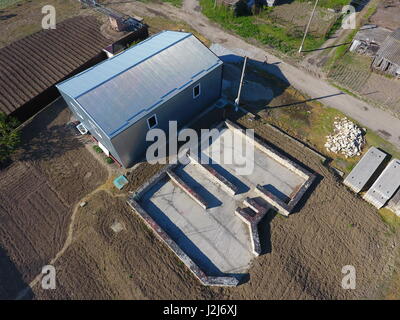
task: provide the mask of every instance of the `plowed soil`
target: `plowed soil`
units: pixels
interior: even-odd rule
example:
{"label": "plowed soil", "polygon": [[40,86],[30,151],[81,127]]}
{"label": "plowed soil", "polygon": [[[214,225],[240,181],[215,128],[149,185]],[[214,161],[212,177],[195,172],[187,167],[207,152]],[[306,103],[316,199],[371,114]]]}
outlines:
{"label": "plowed soil", "polygon": [[[253,260],[249,273],[249,281],[235,288],[204,288],[179,261],[127,207],[124,194],[114,195],[106,191],[96,192],[86,206],[78,210],[75,220],[73,241],[62,257],[56,262],[58,290],[46,291],[37,286],[33,289],[36,299],[88,299],[92,298],[153,299],[349,299],[381,297],[387,279],[392,275],[392,264],[398,250],[394,245],[399,237],[380,218],[376,210],[360,198],[348,190],[328,168],[322,164],[320,158],[282,135],[265,126],[262,119],[250,121],[245,117],[238,118],[237,114],[227,113],[229,117],[245,126],[254,128],[258,134],[290,156],[305,164],[318,175],[318,181],[293,215],[288,218],[271,215],[261,226],[264,245],[270,245],[271,251]],[[133,191],[159,169],[144,163],[131,172],[130,179],[134,181],[126,191]],[[356,290],[345,290],[341,288],[342,266],[351,265],[356,268]],[[125,228],[118,233],[112,232],[111,225],[117,221]],[[211,118],[222,117],[221,111],[215,111]]]}
{"label": "plowed soil", "polygon": [[70,117],[70,113],[59,99],[55,104],[48,107],[23,128],[22,133],[23,144],[20,151],[9,166],[0,170],[0,256],[4,256],[0,261],[0,298],[14,298],[21,289],[32,281],[35,276],[41,272],[41,268],[49,262],[63,246],[66,238],[73,207],[80,198],[94,189],[106,179],[107,173],[103,166],[97,162],[73,133],[72,129],[67,123]]}

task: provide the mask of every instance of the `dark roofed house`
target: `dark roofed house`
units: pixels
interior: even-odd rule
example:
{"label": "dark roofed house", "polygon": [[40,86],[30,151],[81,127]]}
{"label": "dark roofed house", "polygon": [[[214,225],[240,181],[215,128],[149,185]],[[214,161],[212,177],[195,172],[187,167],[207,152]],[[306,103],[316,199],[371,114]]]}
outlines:
{"label": "dark roofed house", "polygon": [[26,37],[0,49],[0,111],[17,117],[21,120],[27,119],[53,100],[59,96],[55,84],[105,59],[106,55],[101,50],[112,42],[100,33],[100,24],[93,16],[71,18],[57,24],[56,29],[44,30]]}
{"label": "dark roofed house", "polygon": [[372,68],[380,72],[394,76],[400,78],[400,28],[390,34],[385,40],[378,51],[374,60],[372,64]]}

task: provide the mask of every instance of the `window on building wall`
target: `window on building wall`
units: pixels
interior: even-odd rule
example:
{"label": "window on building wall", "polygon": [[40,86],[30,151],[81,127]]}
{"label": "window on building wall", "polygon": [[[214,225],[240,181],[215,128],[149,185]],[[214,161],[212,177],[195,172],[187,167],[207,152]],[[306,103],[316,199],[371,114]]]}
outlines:
{"label": "window on building wall", "polygon": [[198,97],[200,95],[201,91],[200,84],[197,84],[193,89],[193,97],[194,99]]}
{"label": "window on building wall", "polygon": [[155,114],[153,115],[147,119],[148,128],[151,129],[157,126],[158,123],[156,115]]}

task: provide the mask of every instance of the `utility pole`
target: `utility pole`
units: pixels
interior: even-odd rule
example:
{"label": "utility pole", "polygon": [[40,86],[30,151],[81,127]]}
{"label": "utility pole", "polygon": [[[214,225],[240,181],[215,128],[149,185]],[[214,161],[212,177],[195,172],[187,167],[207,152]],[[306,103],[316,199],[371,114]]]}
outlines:
{"label": "utility pole", "polygon": [[242,71],[241,78],[239,86],[238,95],[236,99],[235,100],[235,111],[238,111],[238,107],[239,107],[241,91],[243,83],[244,76],[247,60],[247,56],[244,57],[244,62]]}
{"label": "utility pole", "polygon": [[304,36],[302,40],[301,46],[300,47],[298,53],[301,53],[306,37],[307,34],[312,20],[315,13],[316,8],[319,0],[316,0],[313,10],[308,23],[305,31]]}

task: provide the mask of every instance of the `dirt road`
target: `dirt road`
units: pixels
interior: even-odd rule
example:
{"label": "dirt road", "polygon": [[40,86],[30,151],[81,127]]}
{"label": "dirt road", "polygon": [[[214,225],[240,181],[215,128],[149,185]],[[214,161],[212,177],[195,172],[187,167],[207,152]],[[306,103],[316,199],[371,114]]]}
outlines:
{"label": "dirt road", "polygon": [[182,9],[166,4],[144,3],[136,1],[132,1],[122,4],[112,4],[111,6],[117,8],[124,8],[124,12],[132,11],[144,15],[157,15],[170,17],[185,21],[192,27],[213,42],[218,43],[229,49],[242,55],[246,55],[255,60],[264,61],[267,54],[270,66],[266,66],[267,71],[284,80],[313,99],[317,99],[327,106],[340,110],[357,121],[381,135],[384,138],[400,148],[400,120],[388,113],[341,91],[334,87],[324,80],[314,77],[304,71],[289,64],[260,48],[246,42],[240,38],[223,30],[203,15],[202,15],[198,0],[184,0]]}

